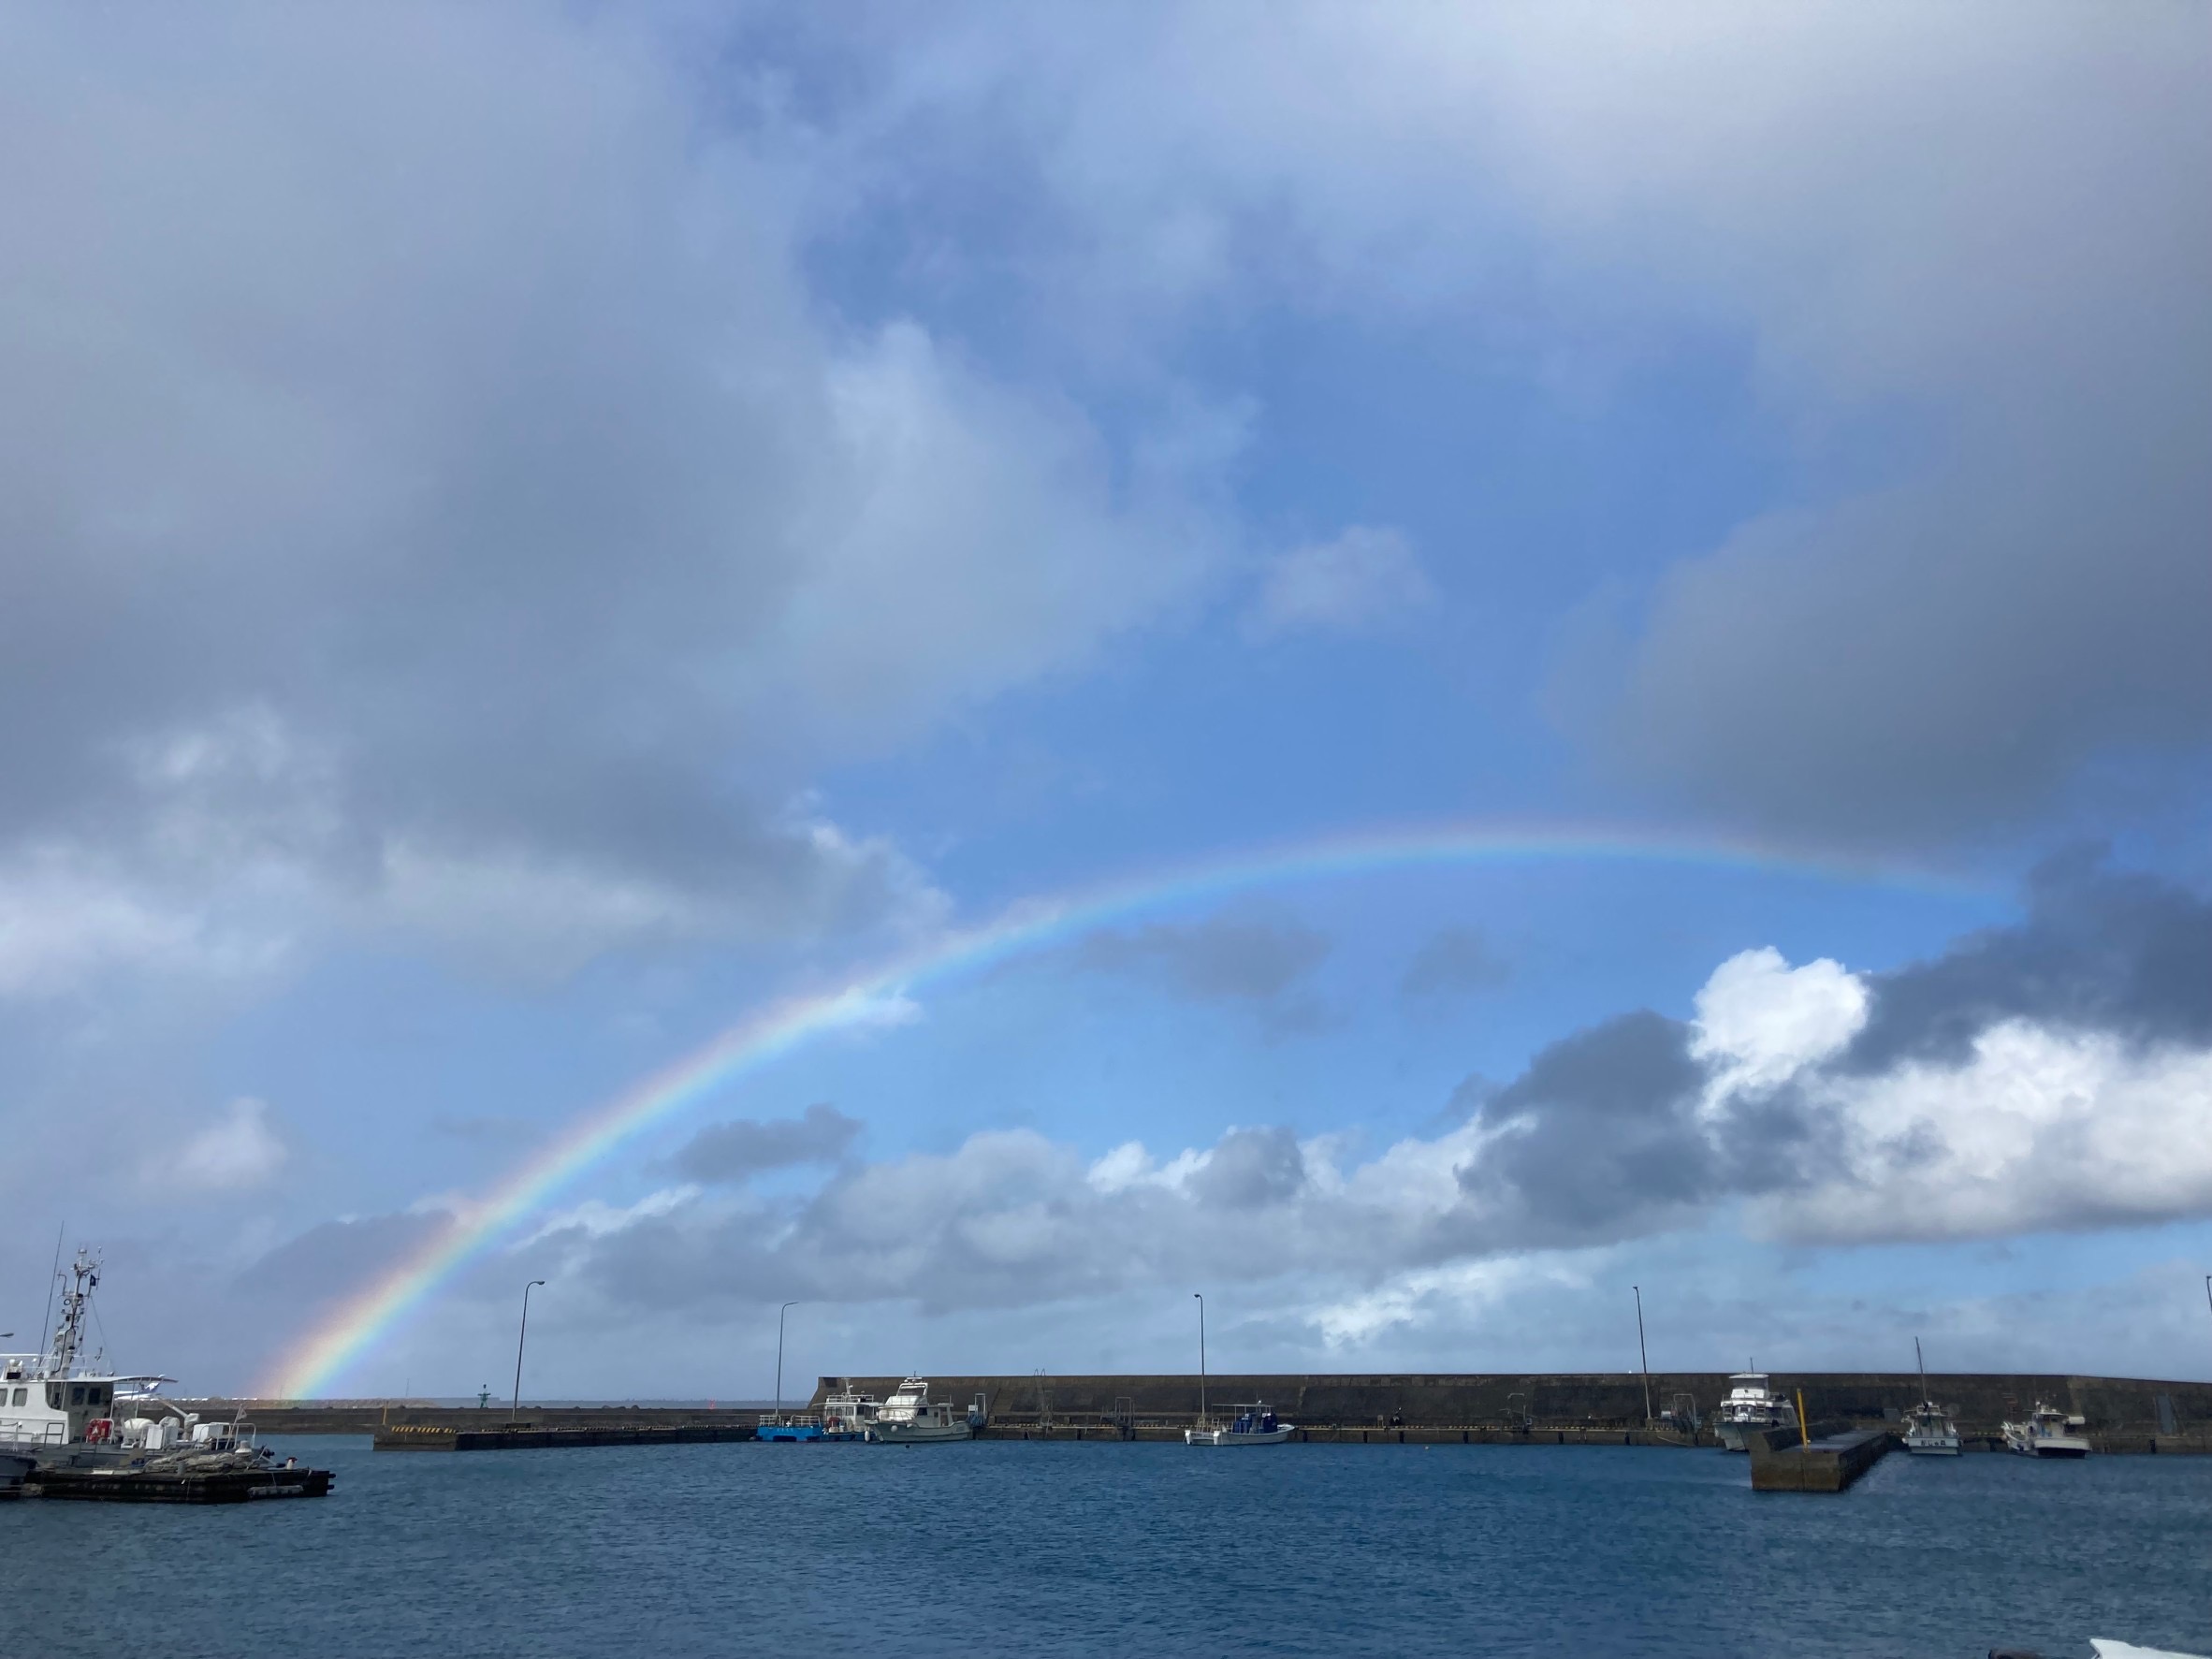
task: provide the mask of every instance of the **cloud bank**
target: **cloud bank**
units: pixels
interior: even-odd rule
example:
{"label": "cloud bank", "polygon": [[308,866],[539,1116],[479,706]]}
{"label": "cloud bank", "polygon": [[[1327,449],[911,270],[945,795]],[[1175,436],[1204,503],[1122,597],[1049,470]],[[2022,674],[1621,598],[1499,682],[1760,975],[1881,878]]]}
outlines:
{"label": "cloud bank", "polygon": [[[815,1193],[775,1201],[741,1196],[673,1203],[628,1227],[570,1237],[576,1273],[678,1302],[755,1301],[769,1290],[827,1302],[910,1301],[930,1313],[1034,1306],[1180,1282],[1230,1259],[1312,1307],[1358,1307],[1328,1327],[1345,1340],[1392,1306],[1424,1304],[1449,1284],[1485,1282],[1480,1264],[1601,1247],[1739,1215],[1754,1237],[1791,1245],[1966,1240],[2212,1216],[2212,1036],[2200,1007],[2212,902],[2165,883],[2074,859],[2039,875],[2023,922],[1964,939],[1937,959],[1874,975],[1823,959],[1793,967],[1770,948],[1741,952],[1714,969],[1687,1021],[1635,1011],[1559,1040],[1445,1134],[1403,1140],[1363,1158],[1351,1140],[1251,1125],[1163,1158],[1133,1142],[1093,1158],[1027,1130],[977,1133],[953,1151],[843,1166]],[[822,1146],[845,1135],[823,1116]]]}

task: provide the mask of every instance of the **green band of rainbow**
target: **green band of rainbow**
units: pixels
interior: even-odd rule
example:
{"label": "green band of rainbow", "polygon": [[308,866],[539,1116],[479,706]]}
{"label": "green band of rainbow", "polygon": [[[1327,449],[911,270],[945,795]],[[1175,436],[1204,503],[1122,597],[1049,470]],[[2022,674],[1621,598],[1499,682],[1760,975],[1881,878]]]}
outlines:
{"label": "green band of rainbow", "polygon": [[1143,911],[1278,883],[1421,866],[1527,861],[1634,861],[1801,876],[1959,895],[1985,891],[1957,880],[1739,840],[1558,824],[1463,824],[1376,830],[1247,851],[1010,909],[987,924],[945,934],[924,948],[856,974],[832,990],[774,1001],[581,1118],[456,1218],[454,1224],[336,1307],[276,1363],[264,1398],[318,1396],[356,1360],[499,1239],[633,1137],[826,1033],[866,1018],[880,997],[978,968]]}

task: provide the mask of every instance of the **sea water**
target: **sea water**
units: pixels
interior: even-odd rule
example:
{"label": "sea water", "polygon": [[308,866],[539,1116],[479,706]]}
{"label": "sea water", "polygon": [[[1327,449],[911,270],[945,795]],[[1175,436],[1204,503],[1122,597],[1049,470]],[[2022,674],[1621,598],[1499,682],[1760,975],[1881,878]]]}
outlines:
{"label": "sea water", "polygon": [[2212,1459],[2108,1457],[2059,1464],[2000,1455],[1885,1462],[1845,1495],[1753,1494],[1744,1458],[1658,1448],[1306,1447],[1208,1450],[1156,1444],[986,1442],[920,1448],[754,1444],[373,1455],[363,1439],[284,1445],[339,1474],[331,1498],[195,1509],[28,1501],[0,1506],[0,1652],[48,1655],[194,1655],[1346,1654],[1976,1657],[1999,1644],[2086,1657],[2091,1635],[2212,1652]]}

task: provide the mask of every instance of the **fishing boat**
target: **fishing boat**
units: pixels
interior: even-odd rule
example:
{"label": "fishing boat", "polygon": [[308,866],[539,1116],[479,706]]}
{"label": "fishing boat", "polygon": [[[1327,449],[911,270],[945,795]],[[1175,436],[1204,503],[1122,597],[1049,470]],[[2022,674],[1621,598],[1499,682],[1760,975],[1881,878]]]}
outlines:
{"label": "fishing boat", "polygon": [[822,1439],[835,1442],[864,1442],[872,1438],[874,1425],[880,1410],[880,1404],[872,1395],[855,1391],[849,1379],[840,1378],[838,1390],[825,1397],[822,1416]]}
{"label": "fishing boat", "polygon": [[1762,1430],[1790,1427],[1797,1422],[1797,1413],[1788,1399],[1771,1390],[1769,1375],[1752,1370],[1730,1375],[1731,1390],[1714,1416],[1716,1433],[1724,1450],[1734,1452],[1746,1451],[1746,1434]]}
{"label": "fishing boat", "polygon": [[938,1444],[972,1439],[977,1423],[981,1402],[967,1414],[956,1416],[951,1402],[928,1400],[928,1383],[910,1375],[878,1410],[872,1428],[874,1439],[881,1444],[903,1445]]}
{"label": "fishing boat", "polygon": [[1230,1407],[1236,1415],[1226,1424],[1202,1423],[1185,1432],[1186,1446],[1225,1447],[1276,1445],[1288,1440],[1296,1425],[1279,1420],[1275,1413],[1261,1402]]}
{"label": "fishing boat", "polygon": [[259,1496],[326,1495],[332,1480],[328,1472],[298,1469],[292,1459],[280,1468],[241,1413],[204,1418],[159,1395],[158,1389],[172,1378],[156,1375],[121,1375],[107,1368],[101,1352],[85,1353],[85,1333],[102,1266],[96,1254],[81,1248],[62,1280],[61,1315],[47,1350],[34,1354],[0,1354],[0,1458],[31,1465],[18,1484],[22,1494],[166,1502],[226,1502]]}
{"label": "fishing boat", "polygon": [[1961,1441],[1953,1414],[1933,1403],[1928,1385],[1924,1361],[1919,1341],[1915,1338],[1915,1351],[1922,1385],[1922,1401],[1906,1414],[1903,1445],[1908,1453],[1924,1456],[1957,1456],[1961,1450]]}
{"label": "fishing boat", "polygon": [[2023,1455],[2041,1458],[2084,1458],[2091,1451],[2084,1416],[2070,1416],[2040,1401],[2026,1420],[2002,1424],[2002,1432],[2007,1449]]}

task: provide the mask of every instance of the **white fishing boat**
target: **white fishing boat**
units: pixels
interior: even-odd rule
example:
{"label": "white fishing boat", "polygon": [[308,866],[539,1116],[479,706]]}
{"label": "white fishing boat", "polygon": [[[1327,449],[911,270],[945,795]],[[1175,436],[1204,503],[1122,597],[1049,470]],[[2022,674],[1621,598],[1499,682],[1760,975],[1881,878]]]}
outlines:
{"label": "white fishing boat", "polygon": [[832,1441],[866,1441],[874,1437],[873,1431],[880,1407],[874,1396],[854,1390],[849,1379],[840,1378],[838,1390],[825,1397],[821,1417],[822,1439]]}
{"label": "white fishing boat", "polygon": [[1724,1451],[1745,1452],[1747,1433],[1761,1430],[1791,1427],[1797,1423],[1797,1412],[1788,1399],[1772,1391],[1769,1375],[1751,1370],[1729,1376],[1730,1391],[1714,1415],[1715,1430]]}
{"label": "white fishing boat", "polygon": [[928,1383],[910,1375],[877,1411],[872,1427],[873,1438],[882,1444],[915,1445],[971,1440],[980,1416],[981,1397],[968,1413],[957,1416],[950,1402],[928,1400]]}
{"label": "white fishing boat", "polygon": [[220,1465],[251,1466],[269,1454],[255,1446],[255,1430],[240,1415],[206,1419],[158,1395],[160,1386],[175,1379],[154,1375],[122,1375],[108,1368],[100,1352],[85,1353],[86,1326],[100,1276],[100,1259],[83,1248],[61,1275],[60,1316],[47,1351],[0,1355],[0,1454],[29,1460],[39,1470],[142,1469],[187,1456],[200,1472]]}
{"label": "white fishing boat", "polygon": [[1205,1422],[1186,1431],[1186,1446],[1229,1447],[1275,1445],[1288,1440],[1296,1425],[1279,1420],[1275,1413],[1262,1402],[1230,1407],[1236,1414],[1226,1425]]}
{"label": "white fishing boat", "polygon": [[1903,1445],[1908,1453],[1924,1456],[1956,1456],[1961,1453],[1961,1441],[1953,1414],[1933,1403],[1928,1387],[1924,1358],[1919,1342],[1915,1337],[1915,1350],[1922,1384],[1923,1400],[1906,1414]]}
{"label": "white fishing boat", "polygon": [[2040,1401],[2025,1421],[2003,1423],[2002,1431],[2008,1450],[2037,1458],[2083,1458],[2091,1451],[2084,1416],[2070,1416]]}

